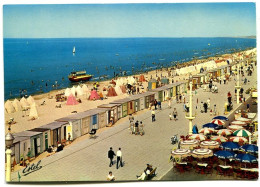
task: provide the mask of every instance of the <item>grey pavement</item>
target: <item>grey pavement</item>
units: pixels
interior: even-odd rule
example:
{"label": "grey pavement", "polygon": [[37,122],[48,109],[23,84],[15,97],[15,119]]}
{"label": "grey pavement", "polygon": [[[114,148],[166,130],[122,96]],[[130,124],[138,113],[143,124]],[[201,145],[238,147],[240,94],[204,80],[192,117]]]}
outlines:
{"label": "grey pavement", "polygon": [[[64,150],[49,157],[43,159],[41,163],[42,168],[25,176],[19,170],[21,177],[21,182],[38,181],[42,182],[53,181],[105,181],[109,171],[112,171],[117,181],[136,181],[136,175],[141,173],[149,162],[153,167],[157,167],[157,176],[152,180],[160,180],[166,173],[172,169],[172,163],[169,162],[170,153],[173,147],[169,138],[175,134],[182,135],[187,135],[188,131],[188,122],[183,111],[183,104],[178,104],[174,101],[171,109],[168,109],[168,102],[162,102],[162,110],[156,110],[156,121],[151,123],[151,111],[147,109],[134,115],[136,120],[143,120],[145,135],[143,136],[130,134],[128,120],[121,120],[113,127],[99,132],[98,130],[96,139],[85,139],[65,148]],[[223,116],[224,107],[224,103],[227,102],[227,92],[231,90],[234,107],[234,111],[238,106],[234,100],[234,89],[235,83],[233,79],[227,85],[215,83],[218,85],[219,93],[203,92],[202,88],[198,89],[196,94],[193,98],[193,110],[197,115],[193,123],[198,125],[199,130],[205,123],[210,122],[213,116],[210,116],[210,113],[200,113],[199,109],[195,110],[195,103],[199,98],[199,103],[210,98],[212,108],[216,103],[219,114]],[[121,147],[124,167],[117,169],[115,164],[109,168],[109,160],[106,155],[111,146],[115,152]],[[256,70],[251,77],[247,77],[250,81],[248,85],[243,85],[244,90],[256,85]],[[169,121],[169,114],[175,106],[178,112],[178,121]],[[12,174],[12,181],[18,181],[17,171]],[[189,97],[186,93],[186,102]],[[249,94],[244,94],[247,99]],[[114,162],[117,161],[115,157]]]}

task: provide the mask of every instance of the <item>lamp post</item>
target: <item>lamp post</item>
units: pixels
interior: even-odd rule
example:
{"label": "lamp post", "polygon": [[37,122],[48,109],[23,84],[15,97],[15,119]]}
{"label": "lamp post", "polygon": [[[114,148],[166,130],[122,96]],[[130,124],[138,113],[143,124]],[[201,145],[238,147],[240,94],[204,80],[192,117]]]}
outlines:
{"label": "lamp post", "polygon": [[239,104],[239,98],[240,94],[238,93],[240,93],[240,89],[241,87],[239,83],[239,75],[240,63],[237,68],[237,85],[235,87],[237,90],[237,104]]}
{"label": "lamp post", "polygon": [[8,132],[5,137],[6,150],[6,182],[10,182],[11,180],[11,156],[12,150],[10,149],[13,143],[14,138],[12,134],[11,133],[11,129],[9,125]]}
{"label": "lamp post", "polygon": [[185,116],[185,118],[189,120],[189,135],[193,134],[192,133],[192,120],[196,118],[193,116],[192,115],[192,82],[191,80],[189,85],[190,87],[190,99],[189,104],[190,102],[189,109],[189,116]]}

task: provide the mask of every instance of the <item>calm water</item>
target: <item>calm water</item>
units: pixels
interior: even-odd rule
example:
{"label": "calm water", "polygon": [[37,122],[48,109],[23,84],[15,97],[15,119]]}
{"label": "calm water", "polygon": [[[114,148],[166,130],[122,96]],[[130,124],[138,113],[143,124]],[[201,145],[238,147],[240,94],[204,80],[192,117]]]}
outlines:
{"label": "calm water", "polygon": [[[120,75],[125,71],[127,75],[143,71],[154,69],[160,66],[171,66],[179,62],[190,61],[193,57],[202,58],[219,54],[227,53],[254,47],[256,46],[256,39],[226,38],[101,38],[97,39],[81,38],[71,39],[4,39],[4,77],[5,99],[15,97],[19,97],[20,90],[25,89],[28,95],[52,90],[55,83],[58,85],[57,89],[72,86],[67,77],[71,71],[85,70],[89,73],[94,75],[93,80],[103,80],[105,75],[109,78],[113,77],[114,73]],[[72,52],[74,45],[76,48],[76,52],[74,56]]]}

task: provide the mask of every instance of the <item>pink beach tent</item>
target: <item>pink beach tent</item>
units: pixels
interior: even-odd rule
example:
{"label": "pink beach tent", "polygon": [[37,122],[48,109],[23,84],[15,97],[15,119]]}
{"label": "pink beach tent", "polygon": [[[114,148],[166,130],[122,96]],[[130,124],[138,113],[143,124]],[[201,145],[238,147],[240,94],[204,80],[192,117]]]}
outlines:
{"label": "pink beach tent", "polygon": [[73,94],[70,94],[70,95],[67,100],[67,103],[65,104],[70,105],[77,105],[78,103],[74,95],[73,97]]}
{"label": "pink beach tent", "polygon": [[100,99],[100,97],[96,91],[97,90],[91,90],[91,94],[90,95],[89,100],[95,100]]}

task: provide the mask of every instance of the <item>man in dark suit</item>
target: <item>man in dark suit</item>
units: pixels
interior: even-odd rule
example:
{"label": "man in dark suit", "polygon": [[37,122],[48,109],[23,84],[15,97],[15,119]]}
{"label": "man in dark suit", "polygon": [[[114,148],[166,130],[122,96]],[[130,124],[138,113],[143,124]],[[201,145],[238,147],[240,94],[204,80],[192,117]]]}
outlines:
{"label": "man in dark suit", "polygon": [[112,147],[110,147],[110,150],[108,152],[108,157],[110,160],[109,168],[110,167],[113,165],[113,160],[114,156],[116,156],[113,150],[112,151]]}

